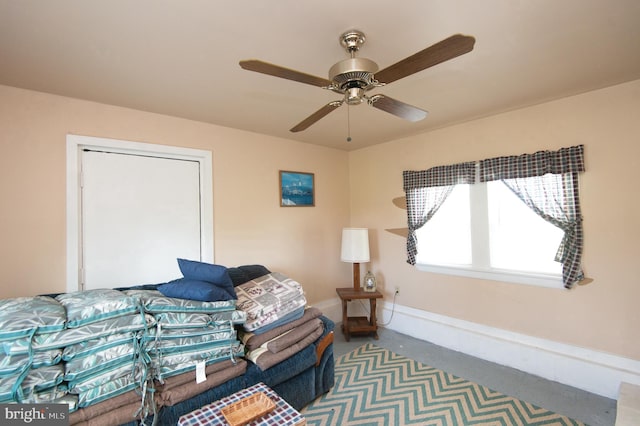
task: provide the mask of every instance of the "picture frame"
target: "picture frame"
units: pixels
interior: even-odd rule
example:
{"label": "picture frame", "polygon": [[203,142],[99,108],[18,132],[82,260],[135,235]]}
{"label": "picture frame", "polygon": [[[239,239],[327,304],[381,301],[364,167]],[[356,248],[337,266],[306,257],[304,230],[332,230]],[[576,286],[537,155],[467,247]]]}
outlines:
{"label": "picture frame", "polygon": [[302,172],[281,170],[279,173],[279,185],[280,207],[310,207],[315,206],[315,189],[314,174]]}

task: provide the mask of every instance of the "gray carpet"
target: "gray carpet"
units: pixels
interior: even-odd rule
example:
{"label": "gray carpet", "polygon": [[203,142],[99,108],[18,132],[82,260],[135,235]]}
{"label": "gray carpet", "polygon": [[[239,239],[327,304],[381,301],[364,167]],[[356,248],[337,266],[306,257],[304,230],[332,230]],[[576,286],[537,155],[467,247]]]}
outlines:
{"label": "gray carpet", "polygon": [[379,341],[369,337],[352,336],[350,342],[346,342],[340,330],[340,324],[336,324],[334,351],[336,357],[346,354],[368,342],[415,360],[485,386],[495,390],[583,422],[591,426],[611,426],[615,425],[616,401],[596,395],[574,388],[524,373],[520,371],[476,358],[457,352],[383,328],[379,328]]}

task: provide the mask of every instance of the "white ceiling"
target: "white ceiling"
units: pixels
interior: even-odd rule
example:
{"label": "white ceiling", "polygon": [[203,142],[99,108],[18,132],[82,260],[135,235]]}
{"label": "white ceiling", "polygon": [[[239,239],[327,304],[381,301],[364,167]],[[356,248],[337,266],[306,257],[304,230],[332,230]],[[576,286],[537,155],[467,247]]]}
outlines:
{"label": "white ceiling", "polygon": [[[640,0],[434,0],[360,1],[242,0],[228,1],[196,0],[0,0],[0,84],[19,87],[191,119],[346,150],[356,149],[485,116],[640,78]],[[368,37],[358,56],[374,60],[382,69],[457,32],[476,37],[474,51],[370,92],[380,93],[429,111],[428,118],[414,124],[364,104],[347,108],[345,104],[303,132],[291,133],[288,129],[340,95],[320,88],[244,70],[237,65],[240,60],[254,58],[325,78],[330,66],[348,56],[337,40],[348,29],[360,29]],[[352,142],[346,142],[349,117]]]}

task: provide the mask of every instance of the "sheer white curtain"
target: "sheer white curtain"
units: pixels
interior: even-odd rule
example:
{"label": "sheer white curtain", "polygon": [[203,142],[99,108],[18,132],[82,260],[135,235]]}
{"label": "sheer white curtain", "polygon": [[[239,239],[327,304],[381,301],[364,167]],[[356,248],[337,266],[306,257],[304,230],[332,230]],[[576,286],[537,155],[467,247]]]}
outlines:
{"label": "sheer white curtain", "polygon": [[480,181],[501,180],[520,199],[540,217],[564,231],[564,236],[556,255],[555,260],[563,264],[563,284],[568,289],[584,278],[581,265],[583,245],[582,214],[580,210],[578,184],[579,173],[584,171],[584,163],[583,146],[581,145],[554,151],[542,151],[532,154],[484,160],[480,162]]}
{"label": "sheer white curtain", "polygon": [[403,171],[404,188],[407,201],[408,228],[407,247],[407,263],[414,265],[417,252],[417,241],[415,232],[430,220],[440,207],[457,184],[469,184],[475,182],[475,174],[476,164],[472,162],[441,166],[422,171]]}
{"label": "sheer white curtain", "polygon": [[417,252],[417,244],[416,231],[426,224],[433,216],[444,202],[453,189],[453,185],[448,186],[419,188],[412,189],[407,191],[407,203],[408,225],[407,250],[408,258],[407,262],[414,265]]}

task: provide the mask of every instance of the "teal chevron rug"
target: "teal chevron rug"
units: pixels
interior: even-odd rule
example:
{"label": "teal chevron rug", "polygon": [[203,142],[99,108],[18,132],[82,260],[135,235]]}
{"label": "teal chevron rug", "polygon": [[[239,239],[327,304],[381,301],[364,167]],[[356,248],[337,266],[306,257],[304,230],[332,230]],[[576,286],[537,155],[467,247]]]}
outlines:
{"label": "teal chevron rug", "polygon": [[337,359],[335,370],[335,385],[330,391],[307,406],[302,412],[307,421],[307,425],[325,426],[370,425],[388,426],[415,425],[461,426],[472,425],[512,426],[517,425],[585,425],[580,422],[497,392],[485,387],[407,358],[371,344],[367,344]]}

